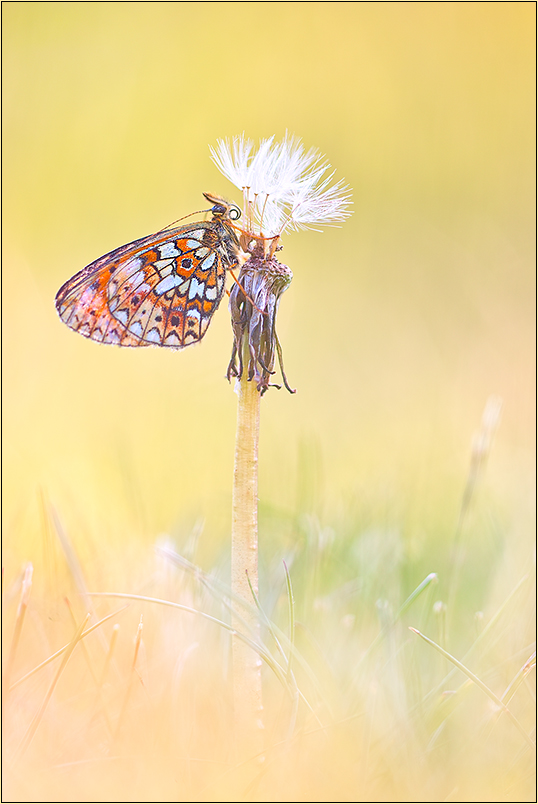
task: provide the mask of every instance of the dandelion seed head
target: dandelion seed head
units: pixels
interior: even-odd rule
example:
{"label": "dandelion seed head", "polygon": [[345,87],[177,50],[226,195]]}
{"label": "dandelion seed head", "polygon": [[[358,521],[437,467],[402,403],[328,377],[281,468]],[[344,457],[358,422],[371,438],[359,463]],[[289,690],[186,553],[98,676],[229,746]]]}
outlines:
{"label": "dandelion seed head", "polygon": [[249,233],[270,237],[278,236],[287,231],[302,229],[314,229],[326,225],[338,225],[350,215],[351,189],[341,181],[331,185],[334,173],[322,154],[314,148],[307,150],[299,138],[287,134],[281,142],[276,141],[274,136],[261,140],[259,147],[255,150],[254,142],[243,135],[229,139],[218,140],[216,148],[210,148],[212,158],[219,170],[239,189],[243,191],[245,225]]}

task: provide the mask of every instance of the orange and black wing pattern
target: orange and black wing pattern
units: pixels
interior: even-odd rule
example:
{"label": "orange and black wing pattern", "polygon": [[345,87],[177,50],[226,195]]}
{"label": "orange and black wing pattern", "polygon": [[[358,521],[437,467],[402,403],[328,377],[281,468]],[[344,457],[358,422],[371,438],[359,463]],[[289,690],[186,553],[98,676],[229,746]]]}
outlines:
{"label": "orange and black wing pattern", "polygon": [[225,291],[226,271],[237,264],[238,241],[229,219],[229,211],[236,208],[215,197],[209,199],[218,201],[213,208],[213,220],[193,223],[147,236],[115,250],[93,262],[65,283],[56,295],[56,308],[62,321],[79,334],[101,343],[130,347],[157,346],[180,349],[200,341],[204,335]]}

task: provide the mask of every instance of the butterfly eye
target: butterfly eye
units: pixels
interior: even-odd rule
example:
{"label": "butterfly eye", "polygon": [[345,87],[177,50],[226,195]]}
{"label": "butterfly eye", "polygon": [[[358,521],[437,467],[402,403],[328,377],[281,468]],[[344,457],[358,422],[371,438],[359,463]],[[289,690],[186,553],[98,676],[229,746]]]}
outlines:
{"label": "butterfly eye", "polygon": [[226,212],[226,207],[223,206],[219,204],[215,204],[212,208],[212,210],[211,210],[214,215],[221,216],[225,214]]}
{"label": "butterfly eye", "polygon": [[236,207],[232,207],[229,212],[229,216],[231,220],[238,220],[241,216],[241,211],[240,209]]}

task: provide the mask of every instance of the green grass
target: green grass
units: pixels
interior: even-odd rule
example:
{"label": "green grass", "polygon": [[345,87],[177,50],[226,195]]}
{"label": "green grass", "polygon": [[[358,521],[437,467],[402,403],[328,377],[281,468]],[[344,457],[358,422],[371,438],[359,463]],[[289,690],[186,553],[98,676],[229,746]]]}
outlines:
{"label": "green grass", "polygon": [[[260,594],[265,722],[264,758],[238,766],[233,760],[228,551],[204,571],[172,555],[174,548],[137,545],[119,562],[102,567],[97,556],[77,569],[74,552],[55,589],[46,589],[38,575],[19,638],[11,676],[12,689],[5,701],[4,800],[271,801],[339,800],[348,801],[531,801],[534,796],[533,580],[522,542],[509,542],[510,518],[480,492],[471,501],[458,543],[464,561],[449,605],[458,510],[452,510],[452,540],[441,501],[436,509],[444,514],[423,523],[431,533],[447,531],[446,544],[426,538],[419,553],[411,548],[411,533],[375,505],[354,504],[323,518],[311,510],[321,503],[311,494],[312,509],[282,512],[260,504]],[[91,622],[117,611],[75,647],[69,661],[59,673],[60,656],[21,682],[17,681],[60,647],[69,644],[86,611],[79,594],[83,576],[89,592],[125,593],[126,600],[103,596],[85,598],[94,611]],[[5,639],[9,645],[14,628],[21,579],[7,582]],[[65,592],[71,598],[76,626],[61,599]],[[176,550],[188,552],[194,541],[187,538]],[[146,598],[157,598],[181,605],[176,608]]]}

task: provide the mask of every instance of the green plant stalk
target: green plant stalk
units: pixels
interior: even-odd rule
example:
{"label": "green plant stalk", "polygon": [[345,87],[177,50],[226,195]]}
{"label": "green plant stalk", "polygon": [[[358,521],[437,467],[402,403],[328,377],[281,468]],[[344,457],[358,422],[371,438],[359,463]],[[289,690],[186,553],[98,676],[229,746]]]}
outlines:
{"label": "green plant stalk", "polygon": [[[233,629],[240,632],[246,622],[259,642],[259,621],[253,599],[251,588],[258,594],[258,538],[257,515],[258,477],[258,452],[261,396],[255,379],[248,381],[247,371],[243,371],[243,376],[238,382],[239,397],[233,482],[232,517],[231,586],[234,609],[238,598],[246,603],[232,620]],[[233,691],[236,743],[239,757],[243,758],[246,750],[251,757],[263,750],[263,713],[260,656],[242,640],[234,635],[232,647]]]}

